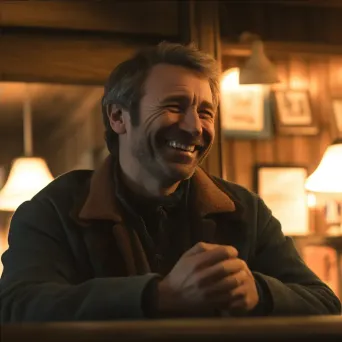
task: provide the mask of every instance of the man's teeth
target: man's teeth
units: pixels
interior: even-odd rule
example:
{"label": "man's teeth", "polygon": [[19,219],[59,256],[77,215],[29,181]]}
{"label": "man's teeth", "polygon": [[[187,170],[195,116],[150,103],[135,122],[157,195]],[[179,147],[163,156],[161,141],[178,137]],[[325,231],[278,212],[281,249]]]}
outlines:
{"label": "man's teeth", "polygon": [[169,141],[168,144],[170,147],[183,150],[185,151],[194,152],[195,150],[195,145],[186,145],[179,143],[175,141]]}

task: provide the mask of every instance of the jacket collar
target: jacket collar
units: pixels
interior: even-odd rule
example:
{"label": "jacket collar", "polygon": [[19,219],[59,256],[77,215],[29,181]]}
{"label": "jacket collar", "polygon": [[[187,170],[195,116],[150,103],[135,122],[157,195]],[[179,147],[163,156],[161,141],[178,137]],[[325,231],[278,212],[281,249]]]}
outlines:
{"label": "jacket collar", "polygon": [[[122,222],[122,217],[120,213],[122,211],[121,206],[115,195],[115,185],[112,180],[113,164],[112,156],[108,156],[98,169],[95,170],[91,179],[88,193],[78,214],[78,219],[85,220],[110,220],[116,222]],[[214,214],[232,212],[236,211],[235,203],[227,193],[220,189],[208,174],[199,167],[191,179],[191,190],[190,201],[193,201],[199,214],[203,217],[209,214]]]}

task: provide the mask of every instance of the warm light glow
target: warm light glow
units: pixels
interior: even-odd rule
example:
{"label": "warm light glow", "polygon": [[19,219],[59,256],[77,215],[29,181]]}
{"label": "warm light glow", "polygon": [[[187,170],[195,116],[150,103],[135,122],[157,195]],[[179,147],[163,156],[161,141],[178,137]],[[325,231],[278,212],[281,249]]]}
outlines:
{"label": "warm light glow", "polygon": [[243,90],[247,90],[258,89],[259,90],[263,88],[263,85],[254,84],[242,85],[239,82],[239,75],[240,73],[239,68],[231,68],[222,73],[221,80],[221,93],[229,92],[229,90],[236,90],[238,89]]}
{"label": "warm light glow", "polygon": [[15,211],[21,203],[30,199],[53,180],[53,178],[44,159],[35,157],[22,157],[14,160],[8,179],[6,183],[0,192],[0,210],[5,211]]}
{"label": "warm light glow", "polygon": [[305,187],[308,191],[330,198],[342,199],[342,142],[330,145],[325,152],[321,161],[319,165],[315,171],[310,175],[306,181]]}
{"label": "warm light glow", "polygon": [[233,68],[229,69],[222,74],[221,83],[221,90],[223,91],[227,91],[231,89],[237,89],[239,86],[239,69],[237,68]]}
{"label": "warm light glow", "polygon": [[312,193],[308,193],[307,196],[307,202],[308,208],[315,208],[317,206],[317,202],[315,194]]}

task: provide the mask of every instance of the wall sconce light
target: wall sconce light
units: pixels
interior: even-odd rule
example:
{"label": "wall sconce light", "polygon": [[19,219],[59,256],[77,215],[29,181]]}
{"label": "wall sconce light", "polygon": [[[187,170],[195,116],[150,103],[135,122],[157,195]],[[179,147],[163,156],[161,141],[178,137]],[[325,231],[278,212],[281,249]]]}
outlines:
{"label": "wall sconce light", "polygon": [[239,80],[240,84],[265,84],[263,85],[278,83],[279,79],[277,75],[276,69],[272,62],[267,57],[264,50],[264,45],[261,39],[256,35],[249,33],[243,33],[241,36],[241,42],[251,42],[251,55],[248,59],[244,66],[240,69],[240,73]]}

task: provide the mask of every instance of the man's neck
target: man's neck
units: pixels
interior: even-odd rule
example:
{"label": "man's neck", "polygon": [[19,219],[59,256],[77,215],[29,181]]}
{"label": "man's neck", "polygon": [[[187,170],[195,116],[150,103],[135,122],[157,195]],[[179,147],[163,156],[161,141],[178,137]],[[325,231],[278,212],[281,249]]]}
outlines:
{"label": "man's neck", "polygon": [[166,184],[159,181],[154,177],[143,172],[137,174],[134,172],[134,168],[130,168],[131,172],[127,172],[124,166],[121,166],[121,163],[119,163],[120,177],[127,187],[134,193],[141,196],[148,198],[158,198],[165,197],[170,195],[179,187],[180,181],[170,184]]}
{"label": "man's neck", "polygon": [[123,180],[125,184],[132,192],[145,197],[150,198],[154,198],[165,197],[173,193],[177,188],[180,182],[178,182],[169,187],[165,187],[154,181],[145,179],[144,182],[142,182],[129,176],[122,171],[121,175]]}

